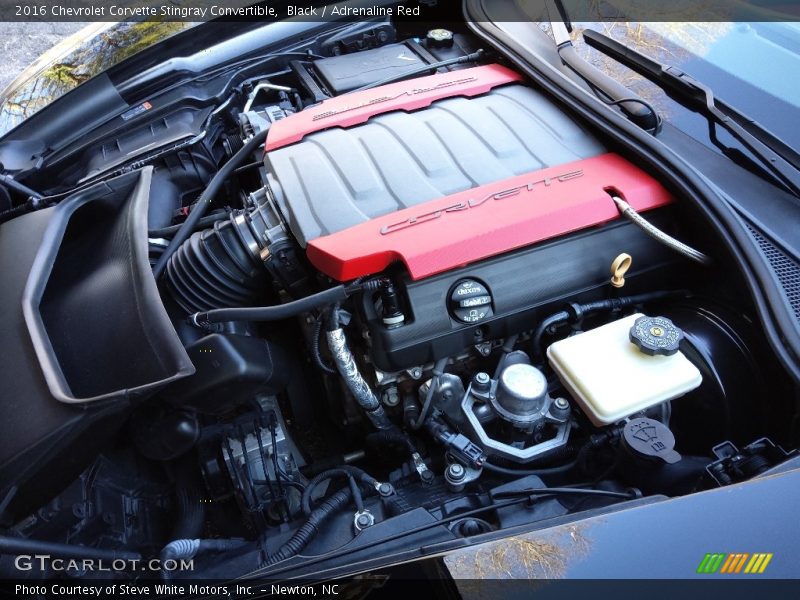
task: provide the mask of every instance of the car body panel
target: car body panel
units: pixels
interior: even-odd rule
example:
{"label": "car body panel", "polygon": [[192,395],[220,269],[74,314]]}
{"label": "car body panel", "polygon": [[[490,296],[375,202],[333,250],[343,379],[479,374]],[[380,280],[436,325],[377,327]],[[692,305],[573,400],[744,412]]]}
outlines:
{"label": "car body panel", "polygon": [[[463,592],[468,592],[472,580],[510,577],[524,579],[570,578],[574,579],[763,578],[797,578],[797,551],[800,546],[800,524],[793,508],[800,500],[800,468],[723,488],[639,506],[582,520],[453,551],[443,561]],[[698,573],[698,568],[706,553],[772,553],[773,557],[762,574]]]}

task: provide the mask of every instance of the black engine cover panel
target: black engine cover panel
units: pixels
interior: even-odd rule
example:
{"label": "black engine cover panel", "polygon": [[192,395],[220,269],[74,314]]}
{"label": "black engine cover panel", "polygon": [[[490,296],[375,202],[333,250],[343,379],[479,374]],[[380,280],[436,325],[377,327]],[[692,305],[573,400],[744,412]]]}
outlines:
{"label": "black engine cover panel", "polygon": [[[412,281],[405,275],[399,275],[407,306],[407,320],[402,326],[392,329],[385,327],[378,311],[370,299],[365,299],[363,307],[372,342],[371,356],[375,366],[384,371],[396,371],[430,363],[442,357],[455,355],[482,341],[502,338],[533,328],[540,318],[560,308],[548,306],[567,298],[587,298],[610,293],[610,264],[623,251],[633,256],[633,266],[626,276],[626,287],[618,293],[623,295],[668,288],[678,276],[669,266],[685,259],[651,238],[630,222],[621,220],[604,226],[568,235],[553,241],[504,255],[427,279]],[[451,290],[462,279],[476,280],[487,288],[492,298],[492,315],[476,324],[466,324],[454,318],[448,308]],[[648,219],[662,229],[670,230],[672,219],[670,207],[649,213]]]}

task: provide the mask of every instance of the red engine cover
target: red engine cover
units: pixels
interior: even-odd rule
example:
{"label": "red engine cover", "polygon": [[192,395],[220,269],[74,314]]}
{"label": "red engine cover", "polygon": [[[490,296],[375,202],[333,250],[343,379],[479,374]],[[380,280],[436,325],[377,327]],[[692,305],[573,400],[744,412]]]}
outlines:
{"label": "red engine cover", "polygon": [[366,122],[372,116],[397,110],[415,110],[428,106],[434,101],[449,97],[464,96],[470,97],[486,93],[495,87],[521,80],[521,75],[500,65],[493,64],[437,74],[334,97],[274,123],[268,134],[265,151],[271,151],[297,142],[310,133],[333,127],[349,127]]}
{"label": "red engine cover", "polygon": [[671,196],[657,181],[618,155],[609,153],[477,187],[382,216],[309,242],[307,249],[308,258],[316,268],[336,280],[345,281],[380,272],[395,261],[403,261],[413,279],[420,279],[537,242],[620,218],[619,213],[608,192],[611,188],[639,212],[671,203]]}

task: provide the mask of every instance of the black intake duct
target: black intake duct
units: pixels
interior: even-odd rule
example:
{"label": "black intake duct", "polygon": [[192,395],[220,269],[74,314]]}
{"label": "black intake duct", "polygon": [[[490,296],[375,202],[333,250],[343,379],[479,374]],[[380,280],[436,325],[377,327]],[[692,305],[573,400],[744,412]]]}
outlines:
{"label": "black intake duct", "polygon": [[254,209],[236,211],[227,219],[218,221],[212,228],[193,233],[170,257],[165,273],[168,286],[176,302],[189,314],[224,307],[243,307],[263,303],[264,292],[271,289],[270,282],[277,277],[289,290],[293,287],[287,280],[295,270],[295,246],[286,235],[280,220],[268,201]]}
{"label": "black intake duct", "polygon": [[249,215],[238,213],[227,220],[215,223],[212,228],[194,233],[177,249],[167,265],[166,277],[170,291],[178,304],[189,313],[225,306],[249,306],[256,299],[267,280],[267,273],[262,262],[258,260],[258,237],[246,225],[242,226],[242,221],[249,221]]}

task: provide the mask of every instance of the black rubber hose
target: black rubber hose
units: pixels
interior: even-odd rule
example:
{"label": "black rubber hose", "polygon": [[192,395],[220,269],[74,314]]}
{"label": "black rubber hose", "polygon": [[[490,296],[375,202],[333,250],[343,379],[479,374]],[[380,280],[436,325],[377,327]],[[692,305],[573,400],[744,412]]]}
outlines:
{"label": "black rubber hose", "polygon": [[40,193],[17,181],[8,175],[0,174],[0,183],[8,188],[12,189],[17,192],[30,197],[36,200],[40,200],[44,197]]}
{"label": "black rubber hose", "polygon": [[483,463],[483,468],[490,472],[500,475],[512,477],[522,477],[532,475],[543,476],[559,474],[567,472],[577,466],[579,460],[576,459],[559,466],[534,469],[519,469],[502,467],[488,462]]}
{"label": "black rubber hose", "polygon": [[349,294],[348,289],[343,285],[339,285],[332,288],[289,302],[272,306],[256,307],[225,308],[195,313],[189,317],[189,321],[196,326],[202,326],[207,324],[234,321],[275,321],[289,318],[345,300]]}
{"label": "black rubber hose", "polygon": [[316,366],[324,373],[332,375],[339,373],[335,368],[326,363],[321,354],[321,336],[324,324],[324,320],[321,316],[316,322],[313,329],[311,340],[311,355]]}
{"label": "black rubber hose", "polygon": [[26,214],[44,208],[50,204],[45,201],[33,200],[29,200],[18,206],[11,208],[0,213],[0,224],[4,223],[24,214]]}
{"label": "black rubber hose", "polygon": [[[196,225],[195,229],[199,229],[208,227],[220,220],[229,218],[229,214],[226,212],[216,212],[201,219],[200,219]],[[159,238],[168,237],[176,233],[183,225],[183,223],[182,223],[148,231],[148,237],[153,238]]]}
{"label": "black rubber hose", "polygon": [[655,131],[659,123],[659,116],[647,103],[643,103],[641,99],[631,93],[629,89],[581,57],[570,42],[562,45],[558,48],[558,53],[563,62],[594,89],[599,90],[612,101],[620,101],[619,106],[632,121],[644,129],[650,131]]}
{"label": "black rubber hose", "polygon": [[625,499],[632,499],[642,496],[636,492],[622,492],[600,489],[572,488],[566,487],[545,487],[543,488],[536,488],[517,490],[502,491],[493,494],[493,498],[497,499],[512,498],[524,495],[571,495],[600,496]]}
{"label": "black rubber hose", "polygon": [[[306,515],[310,515],[312,511],[311,506],[312,495],[317,486],[323,482],[335,477],[347,477],[350,483],[352,496],[356,502],[358,511],[363,509],[363,501],[356,480],[371,489],[375,489],[379,482],[363,470],[353,466],[347,465],[343,466],[321,472],[317,475],[307,484],[302,496],[301,503],[302,509]],[[357,505],[361,502],[361,506]]]}
{"label": "black rubber hose", "polygon": [[570,319],[571,313],[567,311],[561,311],[547,317],[539,324],[534,333],[532,340],[532,348],[535,359],[541,357],[541,342],[546,330],[555,325],[565,323]]}
{"label": "black rubber hose", "polygon": [[369,434],[366,438],[366,445],[393,445],[402,446],[410,455],[417,451],[409,436],[399,430],[382,430]]}
{"label": "black rubber hose", "polygon": [[267,567],[292,557],[301,552],[317,534],[320,527],[330,515],[341,509],[350,502],[352,495],[350,488],[344,488],[331,496],[324,501],[310,513],[306,522],[296,531],[294,535],[273,554],[262,563],[261,568]]}
{"label": "black rubber hose", "polygon": [[110,561],[121,559],[130,561],[141,560],[141,554],[134,552],[112,550],[29,539],[4,536],[0,536],[0,555],[7,554],[34,554],[49,555],[53,557],[79,559],[92,559]]}
{"label": "black rubber hose", "polygon": [[428,416],[433,398],[435,392],[439,385],[440,377],[443,374],[449,360],[447,357],[437,360],[433,368],[433,375],[427,391],[425,400],[420,413],[416,421],[410,423],[411,428],[416,430],[421,428]]}
{"label": "black rubber hose", "polygon": [[361,291],[369,292],[378,289],[380,285],[380,279],[371,279],[363,281],[359,280],[346,285],[342,284],[293,301],[278,305],[258,307],[236,307],[215,309],[207,311],[194,313],[187,318],[191,324],[200,327],[208,324],[232,321],[274,321],[294,317],[306,312],[325,307],[338,305],[351,295]]}
{"label": "black rubber hose", "polygon": [[[486,462],[483,467],[489,471],[500,475],[515,476],[520,477],[530,475],[552,475],[567,472],[579,464],[579,458],[584,449],[592,446],[588,442],[582,446],[565,445],[545,453],[526,463],[527,468],[506,467]],[[563,464],[551,466],[546,466],[564,460],[570,461]]]}
{"label": "black rubber hose", "polygon": [[154,276],[157,280],[163,273],[170,258],[195,229],[199,220],[204,216],[209,206],[233,171],[245,161],[250,159],[251,155],[265,142],[269,129],[265,129],[257,133],[219,169],[193,206],[190,213],[158,260],[153,271]]}
{"label": "black rubber hose", "polygon": [[409,393],[404,395],[403,402],[403,422],[407,427],[412,428],[412,426],[419,418],[420,412],[420,408],[415,399],[413,394]]}

